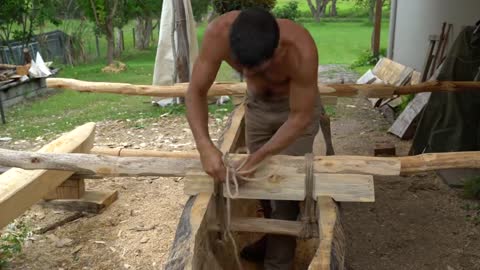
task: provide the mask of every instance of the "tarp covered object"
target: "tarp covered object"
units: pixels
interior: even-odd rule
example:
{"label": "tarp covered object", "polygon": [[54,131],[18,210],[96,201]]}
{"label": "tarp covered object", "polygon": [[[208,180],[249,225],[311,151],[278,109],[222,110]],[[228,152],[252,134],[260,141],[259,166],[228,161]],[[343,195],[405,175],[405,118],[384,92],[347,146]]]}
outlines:
{"label": "tarp covered object", "polygon": [[[175,83],[175,58],[174,51],[178,47],[177,40],[177,34],[175,30],[175,21],[176,21],[173,3],[174,0],[163,0],[161,19],[159,29],[159,38],[155,62],[153,77],[153,85],[171,85]],[[187,30],[189,50],[189,68],[191,73],[194,62],[198,54],[198,44],[196,32],[196,27],[190,0],[183,0],[187,22]],[[162,104],[166,104],[172,101],[172,99],[163,99]],[[173,47],[175,43],[175,48]]]}
{"label": "tarp covered object", "polygon": [[[441,92],[432,93],[429,101],[423,111],[418,125],[412,147],[411,154],[418,154],[431,152],[476,151],[480,150],[480,92],[476,91],[465,91],[461,92]],[[438,77],[439,81],[480,81],[480,32],[474,33],[475,27],[466,27],[459,35],[449,52]]]}

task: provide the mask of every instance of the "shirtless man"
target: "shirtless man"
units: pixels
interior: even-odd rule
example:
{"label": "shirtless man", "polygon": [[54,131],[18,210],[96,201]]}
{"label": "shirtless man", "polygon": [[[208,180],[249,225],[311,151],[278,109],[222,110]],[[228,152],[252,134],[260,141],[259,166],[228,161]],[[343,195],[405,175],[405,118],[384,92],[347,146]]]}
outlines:
{"label": "shirtless man", "polygon": [[[194,66],[186,98],[187,116],[200,156],[204,170],[217,181],[225,181],[226,170],[222,160],[222,154],[209,137],[208,124],[207,93],[215,78],[222,62],[226,62],[245,77],[247,86],[245,119],[246,123],[246,143],[251,153],[241,171],[247,171],[269,156],[278,154],[291,155],[302,155],[312,152],[314,138],[319,129],[319,120],[324,114],[319,95],[317,83],[318,69],[318,58],[316,45],[307,30],[291,21],[283,19],[275,19],[269,12],[258,9],[250,9],[242,11],[234,11],[224,14],[210,23],[205,33],[202,48]],[[288,236],[268,235],[258,242],[242,251],[242,256],[247,259],[263,261],[266,269],[292,269],[296,243],[296,238]],[[285,201],[262,201],[266,218],[296,220],[299,213],[299,202]]]}

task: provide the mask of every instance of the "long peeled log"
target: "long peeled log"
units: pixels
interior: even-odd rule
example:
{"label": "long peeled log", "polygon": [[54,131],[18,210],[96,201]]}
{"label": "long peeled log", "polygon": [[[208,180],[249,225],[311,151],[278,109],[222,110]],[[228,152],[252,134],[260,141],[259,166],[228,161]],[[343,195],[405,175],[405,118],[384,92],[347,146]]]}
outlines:
{"label": "long peeled log", "polygon": [[[454,91],[465,90],[480,90],[480,82],[444,81],[431,81],[415,85],[399,86],[383,85],[375,84],[371,85],[359,84],[335,84],[327,85],[319,84],[319,89],[320,95],[326,96],[349,97],[355,97],[384,98],[396,95],[416,94],[422,92]],[[73,79],[61,78],[47,78],[47,87],[52,88],[69,89],[84,92],[114,93],[118,94],[166,97],[176,97],[185,96],[188,87],[188,83],[177,84],[170,86],[136,85],[125,83],[95,82],[83,81]],[[209,96],[235,95],[240,96],[245,94],[246,88],[246,83],[214,83],[208,92]]]}
{"label": "long peeled log", "polygon": [[[74,171],[83,174],[93,174],[109,176],[137,176],[141,175],[164,176],[183,176],[194,173],[203,174],[202,166],[197,154],[191,153],[169,153],[162,156],[162,152],[150,151],[145,153],[158,157],[124,157],[87,154],[64,154],[29,152],[0,149],[0,166],[11,167],[17,167],[25,169],[41,169]],[[441,169],[458,168],[480,168],[480,152],[451,152],[447,153],[435,153],[404,157],[379,157],[357,156],[315,156],[314,161],[314,173],[344,173],[380,175],[390,176],[395,175],[416,173]],[[263,165],[279,173],[304,173],[304,157],[284,156],[279,155],[272,157]],[[246,155],[236,154],[231,156],[235,160],[242,159]]]}

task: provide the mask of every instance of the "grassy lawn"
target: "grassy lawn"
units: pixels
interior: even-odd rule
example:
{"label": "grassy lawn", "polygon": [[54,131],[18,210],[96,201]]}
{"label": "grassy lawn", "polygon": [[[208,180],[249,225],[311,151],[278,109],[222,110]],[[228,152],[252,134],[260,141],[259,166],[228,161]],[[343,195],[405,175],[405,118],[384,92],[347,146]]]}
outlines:
{"label": "grassy lawn", "polygon": [[[140,125],[134,120],[141,119],[152,121],[164,114],[182,114],[184,110],[183,106],[175,106],[167,108],[152,106],[150,97],[127,96],[108,94],[80,93],[60,90],[58,94],[16,106],[7,111],[7,125],[0,125],[0,137],[8,136],[16,139],[23,139],[34,138],[38,136],[52,136],[71,129],[88,121],[100,121],[110,119],[130,119],[133,126]],[[327,20],[317,23],[310,19],[304,19],[299,22],[309,30],[314,38],[319,50],[319,60],[321,64],[339,63],[344,64],[351,64],[361,52],[369,48],[372,26],[364,19],[355,21],[335,20]],[[63,66],[58,77],[74,78],[83,80],[111,82],[123,82],[137,84],[151,84],[155,58],[156,46],[144,51],[139,51],[133,48],[132,30],[133,24],[129,23],[124,29],[125,45],[126,49],[119,60],[127,64],[127,71],[116,74],[100,72],[105,64],[104,59],[106,43],[104,38],[100,38],[101,58],[92,61],[88,64],[79,65],[74,67]],[[224,63],[217,77],[217,81],[231,81],[238,80],[238,76]],[[224,107],[230,110],[232,105],[228,104],[222,108],[214,105],[210,106],[210,112],[220,116],[226,114]],[[95,52],[94,34],[87,34],[86,46],[88,51]],[[382,29],[382,46],[387,47],[388,22],[384,22]],[[198,39],[201,44],[206,24],[202,24],[197,28]],[[63,28],[74,27],[74,23]],[[43,31],[52,30],[47,27]]]}

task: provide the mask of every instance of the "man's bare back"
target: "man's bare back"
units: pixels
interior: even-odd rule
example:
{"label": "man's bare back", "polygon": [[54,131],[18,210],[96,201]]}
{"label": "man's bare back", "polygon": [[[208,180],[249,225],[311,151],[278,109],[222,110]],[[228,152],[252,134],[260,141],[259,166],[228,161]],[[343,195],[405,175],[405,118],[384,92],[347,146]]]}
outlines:
{"label": "man's bare back", "polygon": [[272,98],[286,96],[289,94],[291,80],[296,79],[295,75],[302,72],[302,69],[308,69],[309,67],[318,65],[318,58],[316,45],[308,32],[301,26],[289,20],[283,19],[277,19],[280,31],[280,39],[278,51],[266,68],[262,70],[250,69],[244,67],[232,58],[230,51],[230,45],[228,36],[230,28],[240,12],[238,11],[232,11],[219,17],[208,26],[205,36],[203,46],[214,46],[215,50],[211,51],[211,56],[222,60],[228,63],[231,67],[244,76],[249,90],[256,95]]}
{"label": "man's bare back", "polygon": [[223,182],[225,178],[225,168],[222,161],[222,154],[209,137],[208,126],[207,93],[215,78],[222,62],[225,61],[244,76],[247,82],[248,91],[253,95],[271,100],[289,98],[289,118],[269,142],[248,157],[243,169],[248,170],[269,156],[277,154],[297,139],[312,121],[314,111],[318,98],[317,74],[318,70],[318,56],[315,44],[307,30],[291,21],[281,19],[277,20],[267,12],[253,9],[246,11],[235,11],[224,14],[210,23],[205,32],[201,50],[194,64],[189,86],[186,97],[187,116],[202,162],[205,171],[215,179]]}

